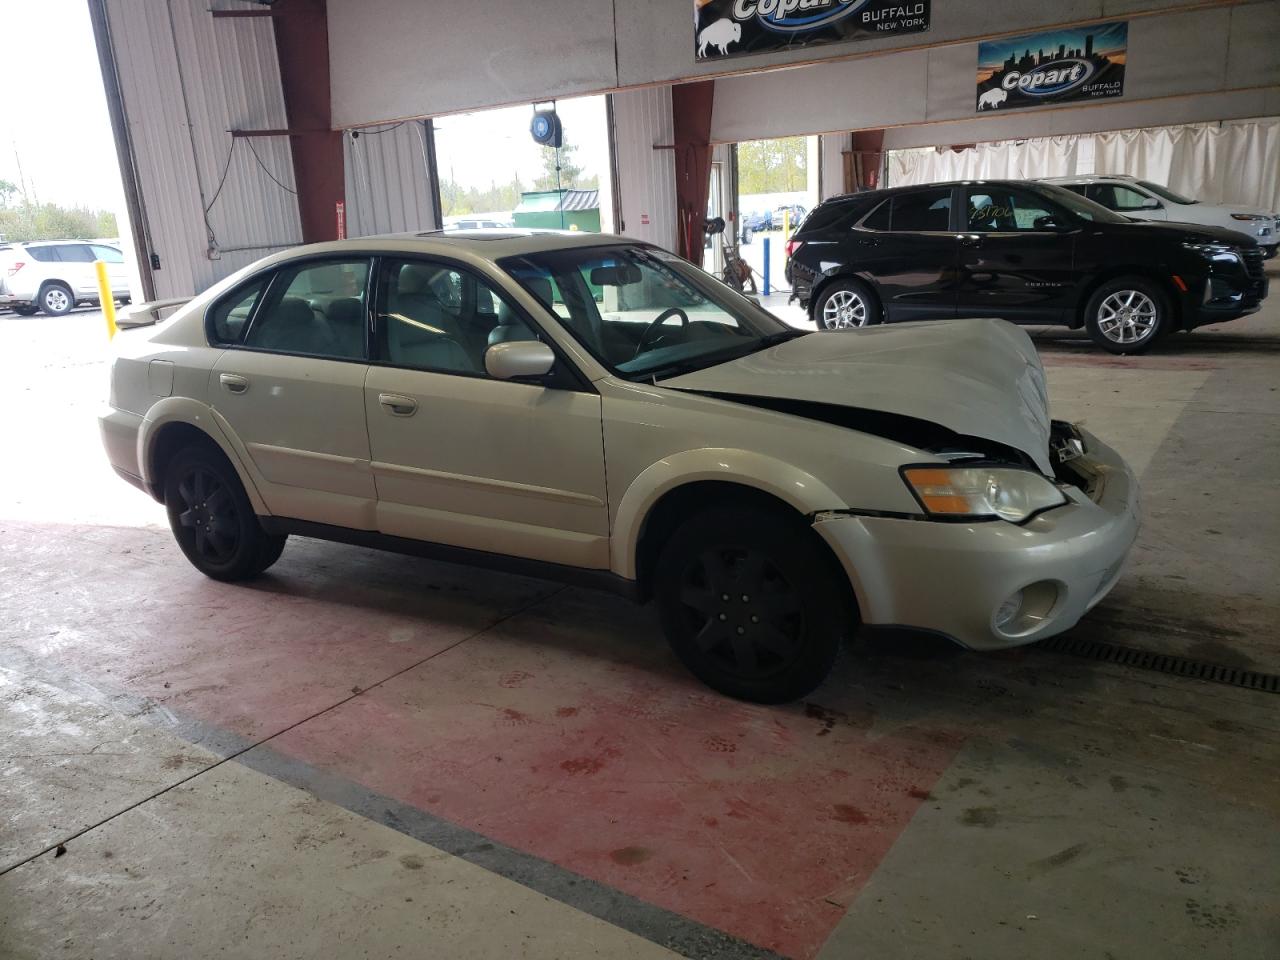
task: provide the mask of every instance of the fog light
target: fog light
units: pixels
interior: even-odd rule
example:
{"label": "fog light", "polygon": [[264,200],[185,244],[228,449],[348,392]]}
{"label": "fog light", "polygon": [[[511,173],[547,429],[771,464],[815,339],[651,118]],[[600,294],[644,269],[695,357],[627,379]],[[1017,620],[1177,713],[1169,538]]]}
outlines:
{"label": "fog light", "polygon": [[997,610],[994,618],[994,622],[997,629],[1003,631],[1011,624],[1021,611],[1023,600],[1023,591],[1019,590],[1006,599]]}
{"label": "fog light", "polygon": [[1012,594],[1000,604],[993,616],[993,624],[997,632],[1009,637],[1024,636],[1035,631],[1051,616],[1059,601],[1060,585],[1052,581],[1038,581]]}

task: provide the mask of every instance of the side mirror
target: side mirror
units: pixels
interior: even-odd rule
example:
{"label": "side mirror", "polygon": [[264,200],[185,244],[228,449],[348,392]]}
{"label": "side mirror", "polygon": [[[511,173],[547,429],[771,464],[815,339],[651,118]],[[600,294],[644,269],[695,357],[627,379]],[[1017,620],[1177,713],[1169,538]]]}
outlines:
{"label": "side mirror", "polygon": [[490,346],[485,353],[485,365],[487,373],[496,379],[507,380],[542,377],[550,373],[555,361],[555,355],[547,344],[533,340],[501,342]]}
{"label": "side mirror", "polygon": [[1037,217],[1033,222],[1033,226],[1036,230],[1055,231],[1064,231],[1070,229],[1069,225],[1065,223],[1058,217],[1051,215]]}
{"label": "side mirror", "polygon": [[1141,209],[1162,209],[1162,204],[1155,197],[1146,197],[1141,204]]}

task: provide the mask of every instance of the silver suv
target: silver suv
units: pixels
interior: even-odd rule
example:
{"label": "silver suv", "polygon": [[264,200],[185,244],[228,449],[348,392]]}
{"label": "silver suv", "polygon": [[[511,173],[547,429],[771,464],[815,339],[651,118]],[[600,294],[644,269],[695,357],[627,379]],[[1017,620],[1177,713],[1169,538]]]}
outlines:
{"label": "silver suv", "polygon": [[7,306],[22,315],[33,315],[38,309],[51,316],[65,315],[79,303],[99,304],[99,296],[94,261],[101,260],[106,263],[114,297],[123,302],[129,302],[129,289],[122,251],[117,247],[103,242],[72,240],[48,240],[0,244],[0,306]]}

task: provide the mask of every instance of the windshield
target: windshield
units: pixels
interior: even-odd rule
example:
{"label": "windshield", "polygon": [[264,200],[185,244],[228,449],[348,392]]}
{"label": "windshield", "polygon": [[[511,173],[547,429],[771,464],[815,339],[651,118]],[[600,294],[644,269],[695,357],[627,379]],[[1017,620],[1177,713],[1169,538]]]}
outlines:
{"label": "windshield", "polygon": [[1054,184],[1039,184],[1048,197],[1077,216],[1090,221],[1106,223],[1130,223],[1129,219],[1114,212],[1099,204],[1085,198],[1070,190]]}
{"label": "windshield", "polygon": [[1147,181],[1138,180],[1137,183],[1166,200],[1175,203],[1187,205],[1196,203],[1199,201],[1187,198],[1171,190],[1167,187],[1163,186]]}
{"label": "windshield", "polygon": [[551,251],[500,260],[498,264],[560,320],[565,329],[614,374],[632,380],[655,380],[698,370],[746,355],[790,337],[802,335],[728,287],[678,257],[655,247],[626,244]]}

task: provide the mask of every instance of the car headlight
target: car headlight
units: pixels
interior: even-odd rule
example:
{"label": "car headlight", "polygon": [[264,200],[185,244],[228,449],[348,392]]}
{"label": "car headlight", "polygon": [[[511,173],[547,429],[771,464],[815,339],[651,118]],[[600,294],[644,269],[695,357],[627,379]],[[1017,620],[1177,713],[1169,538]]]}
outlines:
{"label": "car headlight", "polygon": [[903,470],[903,477],[921,505],[930,516],[949,518],[999,518],[1015,523],[1023,522],[1036,513],[1068,502],[1063,492],[1049,480],[1039,474],[1015,468],[976,467],[913,467]]}
{"label": "car headlight", "polygon": [[1240,255],[1236,249],[1228,245],[1216,243],[1205,243],[1185,242],[1181,245],[1186,250],[1200,254],[1213,261],[1222,262],[1240,262]]}

